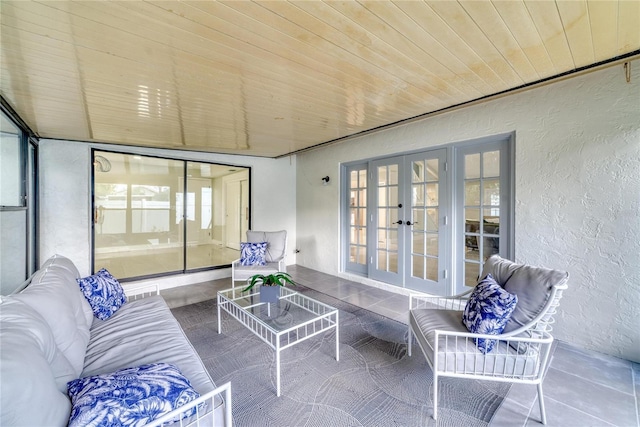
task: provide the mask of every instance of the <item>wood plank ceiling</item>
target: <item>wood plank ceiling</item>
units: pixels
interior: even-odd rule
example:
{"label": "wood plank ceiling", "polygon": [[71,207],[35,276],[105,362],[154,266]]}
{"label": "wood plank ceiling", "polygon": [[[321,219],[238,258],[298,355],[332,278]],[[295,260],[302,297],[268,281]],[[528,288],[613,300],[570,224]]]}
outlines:
{"label": "wood plank ceiling", "polygon": [[39,137],[275,157],[509,90],[620,57],[637,55],[640,48],[640,1],[446,1],[298,2],[128,1],[1,1],[1,94]]}

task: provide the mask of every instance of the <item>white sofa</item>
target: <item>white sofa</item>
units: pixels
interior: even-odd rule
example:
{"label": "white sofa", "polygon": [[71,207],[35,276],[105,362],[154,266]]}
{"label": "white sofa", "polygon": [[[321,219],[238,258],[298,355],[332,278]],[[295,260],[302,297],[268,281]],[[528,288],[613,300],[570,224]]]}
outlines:
{"label": "white sofa", "polygon": [[67,382],[73,379],[112,372],[149,363],[169,363],[177,366],[201,397],[175,411],[174,415],[208,399],[207,409],[198,416],[209,421],[204,424],[231,425],[231,398],[229,382],[220,388],[215,385],[197,354],[161,296],[145,288],[146,297],[133,300],[129,294],[129,299],[114,315],[105,321],[96,319],[76,280],[79,276],[78,270],[69,259],[56,255],[45,262],[33,277],[30,284],[20,293],[2,297],[0,305],[0,410],[0,426],[66,426],[69,420],[71,405],[67,392]]}

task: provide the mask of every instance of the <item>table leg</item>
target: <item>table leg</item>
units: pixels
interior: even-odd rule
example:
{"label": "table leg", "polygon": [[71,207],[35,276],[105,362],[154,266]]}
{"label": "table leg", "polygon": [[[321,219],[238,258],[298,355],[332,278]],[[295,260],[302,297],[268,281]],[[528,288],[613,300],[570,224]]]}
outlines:
{"label": "table leg", "polygon": [[340,313],[336,312],[336,335],[335,333],[336,341],[336,361],[339,361],[339,314]]}
{"label": "table leg", "polygon": [[220,335],[221,331],[221,299],[219,295],[217,298],[217,312],[218,328],[218,332]]}
{"label": "table leg", "polygon": [[280,353],[279,344],[276,350],[276,379],[277,397],[281,396],[280,395]]}

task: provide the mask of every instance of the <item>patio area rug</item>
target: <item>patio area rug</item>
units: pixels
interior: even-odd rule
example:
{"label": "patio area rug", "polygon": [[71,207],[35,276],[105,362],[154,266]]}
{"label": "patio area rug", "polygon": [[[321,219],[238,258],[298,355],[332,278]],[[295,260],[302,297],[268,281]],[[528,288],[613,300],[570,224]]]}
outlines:
{"label": "patio area rug", "polygon": [[[232,388],[234,426],[436,426],[432,417],[432,373],[416,343],[412,358],[406,354],[406,325],[300,285],[295,290],[340,309],[340,361],[335,361],[335,332],[330,330],[281,352],[281,397],[276,396],[275,351],[226,313],[223,317],[222,333],[218,335],[216,300],[211,300],[172,309],[189,339],[199,354],[214,381],[219,385],[231,380]],[[439,387],[439,409],[437,426],[487,426],[510,389],[509,384],[451,378],[442,378]]]}

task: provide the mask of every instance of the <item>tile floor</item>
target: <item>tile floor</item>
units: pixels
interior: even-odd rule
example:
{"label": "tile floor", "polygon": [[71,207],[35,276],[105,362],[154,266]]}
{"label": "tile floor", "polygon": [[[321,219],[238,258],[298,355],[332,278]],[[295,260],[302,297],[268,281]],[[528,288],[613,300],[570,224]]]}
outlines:
{"label": "tile floor", "polygon": [[[571,426],[582,427],[618,426],[625,427],[640,426],[640,364],[582,349],[566,342],[557,341],[549,370],[544,382],[545,402],[547,413],[547,425],[567,427]],[[357,283],[299,266],[289,266],[288,271],[299,283],[332,296],[407,324],[408,297]],[[536,386],[516,384],[511,389],[505,401],[494,417],[491,426],[540,426]],[[230,278],[161,291],[171,308],[214,298],[217,291],[231,287]]]}

